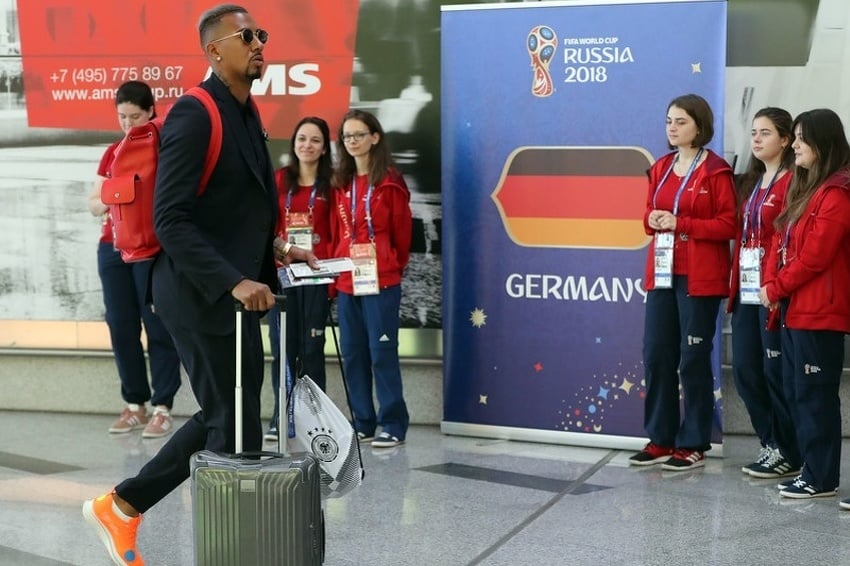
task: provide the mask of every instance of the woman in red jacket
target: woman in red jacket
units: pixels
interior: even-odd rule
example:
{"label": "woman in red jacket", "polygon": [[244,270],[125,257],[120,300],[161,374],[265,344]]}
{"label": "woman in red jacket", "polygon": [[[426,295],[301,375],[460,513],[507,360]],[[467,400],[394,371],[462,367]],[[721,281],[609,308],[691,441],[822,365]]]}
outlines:
{"label": "woman in red jacket", "polygon": [[850,148],[840,118],[830,109],[817,109],[802,113],[794,121],[794,147],[796,168],[786,199],[785,209],[777,219],[777,233],[767,264],[768,271],[760,295],[762,304],[773,309],[779,307],[785,391],[790,402],[803,463],[800,476],[780,484],[781,496],[798,499],[834,496],[839,483],[841,440],[841,418],[838,392],[844,357],[844,334],[850,333],[850,206]]}
{"label": "woman in red jacket", "polygon": [[[400,173],[392,167],[391,156],[382,127],[373,115],[365,111],[351,110],[344,117],[339,130],[339,163],[335,174],[331,226],[335,257],[351,257],[355,264],[355,270],[340,276],[337,282],[340,335],[343,362],[354,418],[354,426],[361,440],[372,439],[372,447],[383,448],[397,446],[405,441],[409,417],[403,393],[398,350],[398,336],[402,273],[408,262],[412,231],[412,218],[407,187]],[[373,402],[373,377],[379,408],[376,414]],[[379,425],[382,432],[374,436]]]}
{"label": "woman in red jacket", "polygon": [[[663,463],[663,469],[684,470],[704,466],[704,452],[709,449],[714,400],[711,354],[721,298],[728,295],[731,264],[729,242],[736,232],[736,203],[732,169],[723,159],[705,147],[713,137],[713,113],[707,102],[699,95],[689,94],[673,99],[667,109],[667,139],[673,152],[660,158],[649,171],[649,189],[644,220],[646,233],[654,237],[648,252],[645,282],[647,291],[643,354],[646,389],[644,425],[650,440],[644,449],[629,458],[630,464],[642,466]],[[684,401],[684,413],[680,418],[679,399],[680,380]]]}
{"label": "woman in red jacket", "polygon": [[[318,259],[328,259],[331,248],[330,223],[330,185],[332,173],[332,162],[329,127],[324,119],[317,117],[304,117],[298,123],[292,133],[287,165],[275,171],[279,205],[277,235],[287,242],[306,250],[312,251]],[[287,369],[294,378],[308,375],[323,391],[326,386],[325,361],[325,331],[329,310],[328,285],[306,285],[284,289],[287,298],[286,339]],[[272,383],[275,399],[274,411],[265,440],[278,441],[278,427],[280,374],[280,307],[274,306],[267,315],[272,363]]]}
{"label": "woman in red jacket", "polygon": [[765,270],[766,250],[771,244],[775,232],[774,221],[781,211],[792,175],[791,170],[794,164],[792,117],[785,109],[769,107],[758,111],[753,119],[751,135],[752,156],[749,169],[738,182],[740,211],[727,312],[732,313],[732,369],[737,390],[749,414],[753,428],[759,438],[762,447],[757,460],[740,468],[743,472],[757,478],[777,478],[797,475],[801,464],[793,421],[783,387],[780,332],[766,328],[769,310],[760,304],[759,291]]}
{"label": "woman in red jacket", "polygon": [[[108,207],[101,201],[101,189],[112,168],[119,140],[108,147],[101,158],[93,190],[88,199],[89,210],[94,215],[103,218],[97,254],[98,272],[102,285],[106,321],[120,381],[120,391],[126,405],[116,420],[109,426],[108,433],[123,434],[143,428],[142,436],[146,438],[160,438],[173,432],[173,418],[170,411],[181,382],[179,358],[171,336],[159,316],[155,314],[145,298],[153,261],[125,263],[113,243],[113,226]],[[153,92],[148,84],[140,81],[128,81],[119,86],[115,95],[115,105],[120,126],[125,135],[132,127],[143,125],[156,116]],[[147,337],[150,383],[141,336],[142,324]],[[149,416],[145,403],[151,403],[152,412]]]}

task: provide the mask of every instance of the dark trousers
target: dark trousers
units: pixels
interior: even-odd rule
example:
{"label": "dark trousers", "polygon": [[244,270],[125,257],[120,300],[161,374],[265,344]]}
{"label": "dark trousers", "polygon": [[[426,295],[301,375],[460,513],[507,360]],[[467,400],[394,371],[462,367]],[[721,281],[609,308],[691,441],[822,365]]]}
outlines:
{"label": "dark trousers", "polygon": [[[674,275],[673,289],[658,289],[647,292],[643,353],[646,389],[644,425],[651,441],[659,446],[683,448],[704,451],[710,449],[711,426],[713,418],[714,392],[711,358],[720,302],[720,297],[694,297],[687,294],[687,277]],[[683,394],[683,414],[680,413],[679,389],[680,380]]]}
{"label": "dark trousers", "polygon": [[[149,401],[154,405],[173,406],[174,397],[181,384],[179,359],[171,337],[160,319],[144,301],[152,261],[125,263],[111,243],[100,243],[97,251],[98,267],[105,309],[105,320],[109,330],[112,348],[120,380],[122,397],[126,403],[144,404]],[[150,365],[150,384],[141,338],[142,322],[147,336]]]}
{"label": "dark trousers", "polygon": [[831,490],[839,485],[842,432],[840,409],[839,386],[844,356],[844,333],[832,331],[797,330],[785,328],[783,311],[781,337],[783,356],[783,375],[786,395],[790,402],[803,464],[802,476],[806,482],[820,489]]}
{"label": "dark trousers", "polygon": [[784,389],[780,332],[766,329],[768,310],[760,305],[742,305],[736,300],[732,316],[732,368],[737,390],[748,411],[752,425],[763,446],[778,448],[787,461],[795,468],[801,464],[795,427]]}
{"label": "dark trousers", "polygon": [[[355,429],[367,435],[374,433],[379,424],[383,431],[404,441],[409,422],[409,416],[404,398],[398,351],[398,338],[401,285],[381,289],[378,295],[356,296],[340,292],[338,298],[338,310],[340,333],[340,340],[345,376],[349,391]],[[375,394],[380,408],[376,414],[373,401],[373,377]]]}
{"label": "dark trousers", "polygon": [[[172,320],[164,319],[166,325],[173,337],[189,377],[193,392],[201,410],[174,433],[153,459],[144,466],[136,477],[127,479],[116,487],[116,493],[131,504],[136,510],[143,513],[181,484],[190,474],[190,459],[193,453],[204,449],[225,453],[233,453],[235,449],[235,332],[223,336],[201,333],[181,326]],[[244,312],[242,338],[243,342],[242,359],[243,414],[243,451],[255,451],[261,449],[262,433],[260,418],[260,393],[263,377],[263,352],[258,313]]]}
{"label": "dark trousers", "polygon": [[[286,351],[290,375],[294,377],[309,376],[322,390],[326,389],[325,355],[325,330],[329,312],[327,285],[316,285],[290,288],[286,289]],[[267,315],[269,341],[272,354],[272,383],[275,399],[275,406],[271,422],[274,426],[278,423],[279,405],[280,371],[280,307],[276,305]]]}

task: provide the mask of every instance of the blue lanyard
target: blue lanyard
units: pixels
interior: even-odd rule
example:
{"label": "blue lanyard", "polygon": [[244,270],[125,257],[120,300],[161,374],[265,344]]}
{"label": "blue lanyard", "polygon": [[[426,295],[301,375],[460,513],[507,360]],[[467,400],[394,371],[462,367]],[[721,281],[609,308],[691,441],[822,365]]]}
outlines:
{"label": "blue lanyard", "polygon": [[790,233],[794,226],[794,222],[790,222],[786,228],[781,244],[780,249],[788,250],[787,249],[790,238]]}
{"label": "blue lanyard", "polygon": [[[315,199],[317,192],[317,182],[314,182],[309,198],[308,207],[308,211],[312,220],[312,216],[314,207]],[[290,212],[292,198],[294,193],[294,189],[290,188],[288,192],[286,201],[285,208],[287,219]]]}
{"label": "blue lanyard", "polygon": [[[672,214],[677,217],[680,198],[686,187],[688,182],[700,159],[703,152],[703,148],[700,148],[697,153],[679,187],[675,196]],[[656,199],[657,201],[657,196],[673,169],[679,158],[678,152],[675,158],[657,186],[653,195],[653,208],[657,208]]]}
{"label": "blue lanyard", "polygon": [[754,236],[757,234],[760,242],[762,222],[762,208],[779,174],[782,170],[781,166],[775,173],[765,190],[764,194],[758,203],[757,208],[753,209],[753,204],[760,189],[764,177],[762,175],[759,179],[755,189],[748,199],[743,220],[743,229],[742,246],[747,243],[749,233],[748,226],[752,218],[755,225]]}
{"label": "blue lanyard", "polygon": [[[374,186],[369,183],[367,191],[365,203],[365,215],[370,241],[374,241],[375,237],[374,229],[371,216],[371,198]],[[351,199],[352,231],[352,237],[351,244],[355,243],[356,239],[356,231],[355,226],[357,201],[356,192],[356,175],[352,180]]]}

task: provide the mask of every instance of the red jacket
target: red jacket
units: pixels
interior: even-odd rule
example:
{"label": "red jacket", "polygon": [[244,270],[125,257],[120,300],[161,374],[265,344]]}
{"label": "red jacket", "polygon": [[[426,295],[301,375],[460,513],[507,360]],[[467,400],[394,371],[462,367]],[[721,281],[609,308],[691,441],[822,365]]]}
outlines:
{"label": "red jacket", "polygon": [[[313,252],[318,259],[328,259],[332,249],[330,223],[330,194],[324,196],[316,195],[313,208]],[[286,205],[289,188],[286,183],[286,168],[281,168],[275,171],[275,178],[278,190],[278,198],[279,210],[276,234],[286,241]],[[302,213],[308,212],[309,198],[313,187],[299,187],[293,194],[289,212]]]}
{"label": "red jacket", "polygon": [[[773,183],[769,197],[762,206],[760,232],[757,236],[754,245],[759,245],[766,251],[761,259],[761,266],[762,282],[764,282],[767,269],[767,261],[770,249],[774,241],[775,232],[774,221],[784,207],[787,190],[793,175],[789,170]],[[727,304],[727,312],[732,312],[740,288],[740,250],[742,246],[743,217],[746,213],[746,200],[741,207],[737,229],[736,241],[732,257],[733,262],[730,280],[730,291]],[[748,226],[748,231],[752,232],[757,228]],[[759,203],[755,201],[754,207]],[[752,243],[748,241],[748,247]]]}
{"label": "red jacket", "polygon": [[787,244],[785,264],[780,268],[779,263],[785,231],[778,232],[771,247],[764,284],[768,298],[772,303],[785,299],[790,299],[785,318],[785,325],[789,328],[801,330],[828,330],[850,333],[850,232],[850,170],[842,170],[832,175],[814,192],[804,212],[792,228]]}
{"label": "red jacket", "polygon": [[[729,241],[735,237],[736,227],[736,200],[731,167],[720,157],[709,149],[706,158],[694,171],[685,190],[691,192],[691,206],[684,210],[680,210],[677,219],[676,233],[688,235],[687,246],[688,266],[687,271],[688,293],[693,296],[727,296],[729,292],[729,276],[731,268],[731,258]],[[649,184],[644,224],[647,235],[654,235],[656,231],[648,226],[649,213],[653,210],[653,199],[656,188],[676,156],[674,152],[662,157],[654,163],[649,172]],[[654,239],[650,244],[647,255],[644,286],[646,290],[654,290]]]}
{"label": "red jacket", "polygon": [[[373,189],[370,203],[377,255],[379,286],[383,288],[400,284],[403,272],[408,262],[412,236],[412,216],[409,203],[410,195],[402,176],[392,169]],[[368,189],[367,175],[355,176],[357,201],[354,223],[356,234],[352,237],[351,185],[333,188],[332,195],[331,229],[333,245],[333,257],[349,257],[352,243],[366,243],[370,241],[365,209],[365,201]],[[352,273],[344,273],[337,280],[336,287],[341,292],[353,294]]]}

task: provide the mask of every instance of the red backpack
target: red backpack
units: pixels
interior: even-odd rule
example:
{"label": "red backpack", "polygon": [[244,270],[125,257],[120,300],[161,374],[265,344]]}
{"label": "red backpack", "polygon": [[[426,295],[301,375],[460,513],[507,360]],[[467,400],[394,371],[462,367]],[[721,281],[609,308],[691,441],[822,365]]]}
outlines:
{"label": "red backpack", "polygon": [[[101,191],[101,201],[109,207],[114,233],[114,247],[119,250],[123,261],[128,262],[143,261],[154,257],[162,250],[154,232],[153,219],[153,202],[161,128],[165,118],[158,117],[142,125],[131,128],[116,149],[109,173],[109,178],[104,181]],[[218,159],[222,143],[222,125],[220,113],[212,97],[206,90],[196,86],[185,92],[200,101],[208,112],[211,124],[211,133],[202,176],[197,193],[199,197],[203,193]]]}

